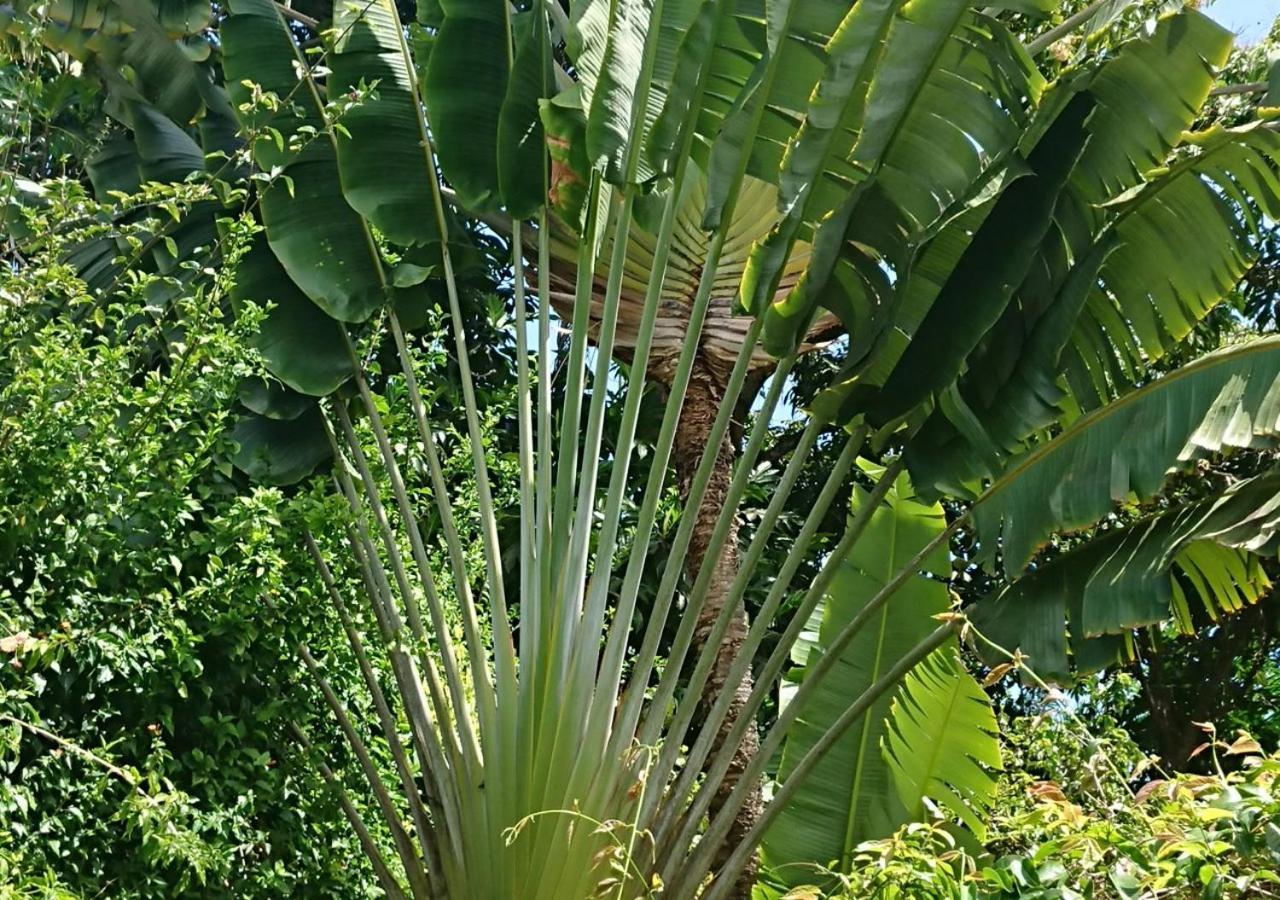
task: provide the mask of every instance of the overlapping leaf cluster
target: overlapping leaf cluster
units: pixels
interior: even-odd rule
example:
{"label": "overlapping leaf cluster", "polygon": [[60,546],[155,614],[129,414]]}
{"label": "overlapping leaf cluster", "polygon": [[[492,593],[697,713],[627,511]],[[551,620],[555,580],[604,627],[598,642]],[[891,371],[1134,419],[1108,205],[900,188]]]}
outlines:
{"label": "overlapping leaf cluster", "polygon": [[[263,226],[249,252],[215,259],[235,271],[235,300],[269,304],[257,343],[281,389],[244,392],[238,464],[256,477],[295,483],[325,463],[354,520],[343,538],[361,578],[408,730],[376,703],[392,766],[374,766],[336,696],[325,695],[360,763],[411,894],[569,896],[667,890],[729,897],[771,824],[825,789],[822,767],[852,790],[823,811],[844,819],[833,857],[851,865],[866,766],[879,770],[878,812],[898,822],[937,800],[977,832],[990,798],[990,711],[949,647],[957,630],[1030,655],[1038,672],[1064,678],[1116,658],[1128,630],[1178,612],[1174,566],[1222,608],[1239,599],[1221,587],[1252,553],[1274,552],[1276,489],[1270,473],[1207,500],[1168,508],[1050,565],[1031,565],[1051,535],[1092,525],[1121,503],[1156,496],[1170,469],[1237,448],[1271,448],[1280,434],[1280,345],[1273,339],[1230,346],[1156,379],[1151,365],[1177,348],[1249,267],[1256,232],[1280,210],[1280,136],[1262,123],[1188,133],[1230,48],[1230,35],[1193,8],[1174,10],[1125,42],[1045,75],[1000,15],[1048,13],[1051,2],[716,0],[588,0],[572,3],[423,2],[411,40],[390,0],[342,0],[311,55],[282,8],[268,0],[231,0],[213,46],[201,10],[131,3],[56,15],[50,42],[133,75],[106,74],[111,112],[131,132],[91,161],[100,191],[241,168],[253,192],[194,198],[165,231],[139,243],[163,275],[220,242],[216,205],[232,205]],[[711,673],[741,683],[797,569],[784,564],[731,661],[715,657],[805,455],[832,422],[850,433],[793,550],[803,556],[864,442],[895,456],[802,596],[748,698],[698,698]],[[476,243],[458,229],[458,207],[510,233],[518,394],[514,426],[520,522],[503,546],[459,282]],[[832,331],[846,333],[844,370],[816,400],[799,446],[737,570],[717,579],[716,562],[795,356]],[[473,479],[482,574],[470,573],[432,417],[416,375],[415,317],[437,303],[450,321]],[[649,545],[682,408],[695,371],[719,400],[673,546],[638,642],[631,634]],[[715,514],[701,570],[676,604],[682,562],[743,384],[766,371],[775,375]],[[942,553],[958,528],[969,527],[985,561],[1000,561],[1005,587],[964,617],[943,610]],[[632,533],[619,528],[646,374],[664,383],[668,396]],[[750,760],[734,758],[811,616],[822,621],[800,685]],[[393,442],[374,370],[398,365],[410,441]],[[78,267],[97,290],[116,279],[115,244],[105,236]],[[568,327],[562,408],[550,395],[553,306]],[[746,816],[771,757],[785,746],[784,772],[771,805]],[[386,855],[364,846],[387,893],[405,890]],[[615,352],[632,366],[625,392],[604,391]],[[332,543],[305,538],[327,588]],[[944,495],[970,502],[949,524],[929,505]],[[669,617],[680,622],[661,672],[654,652]],[[713,591],[729,599],[709,628],[696,617]],[[918,517],[930,525],[899,547],[886,536]],[[631,550],[616,591],[609,576],[626,539]],[[944,762],[917,755],[928,744],[955,748]],[[383,689],[367,669],[364,686],[376,702]]]}

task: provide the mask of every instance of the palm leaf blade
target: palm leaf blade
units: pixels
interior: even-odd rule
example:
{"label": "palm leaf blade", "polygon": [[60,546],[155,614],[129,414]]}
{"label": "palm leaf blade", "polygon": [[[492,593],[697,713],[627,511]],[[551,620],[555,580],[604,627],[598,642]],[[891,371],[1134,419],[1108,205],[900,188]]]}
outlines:
{"label": "palm leaf blade", "polygon": [[1216,351],[1076,421],[1059,436],[1016,459],[1007,471],[974,505],[973,517],[984,558],[991,559],[1000,547],[1009,574],[1019,573],[1051,533],[1090,525],[1132,493],[1142,500],[1158,492],[1170,467],[1225,448],[1270,446],[1280,433],[1280,339],[1267,338]]}
{"label": "palm leaf blade", "polygon": [[[870,707],[860,724],[850,729],[810,774],[767,833],[763,845],[764,862],[789,884],[812,880],[812,869],[795,864],[848,866],[854,846],[864,840],[886,836],[905,820],[889,770],[876,749],[885,731],[892,696],[886,695]],[[871,624],[842,652],[839,661],[799,715],[784,745],[779,771],[781,781],[847,707],[849,702],[880,677],[908,650],[934,629],[932,616],[946,609],[948,598],[942,582],[920,576],[905,584]],[[867,529],[837,576],[826,599],[816,646],[807,655],[809,663],[903,564],[943,530],[942,508],[917,502],[906,480],[901,479],[872,517]],[[925,568],[936,573],[947,570],[945,551],[930,557]]]}
{"label": "palm leaf blade", "polygon": [[901,800],[909,816],[918,820],[925,816],[925,799],[936,801],[961,820],[981,840],[985,835],[985,818],[995,797],[996,779],[992,772],[1002,769],[997,722],[988,696],[960,661],[954,648],[942,647],[911,671],[894,701],[882,746]]}

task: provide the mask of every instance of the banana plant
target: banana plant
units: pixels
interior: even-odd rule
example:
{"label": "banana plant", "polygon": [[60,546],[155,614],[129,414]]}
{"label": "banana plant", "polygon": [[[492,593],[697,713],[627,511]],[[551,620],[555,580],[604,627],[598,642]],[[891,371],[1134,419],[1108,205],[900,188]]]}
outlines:
{"label": "banana plant", "polygon": [[[246,392],[243,467],[285,482],[319,469],[351,509],[347,534],[313,534],[295,522],[355,648],[379,722],[357,727],[340,697],[324,692],[391,840],[381,849],[354,803],[343,804],[388,895],[421,897],[749,896],[762,840],[769,866],[848,864],[852,842],[938,807],[977,833],[990,792],[992,724],[977,684],[957,666],[955,641],[975,633],[1061,673],[1088,670],[1131,627],[1178,613],[1170,567],[1220,585],[1247,554],[1273,547],[1271,479],[1097,545],[1058,583],[1028,565],[1050,536],[1097,523],[1118,503],[1157,495],[1169,470],[1206,454],[1274,444],[1280,431],[1280,342],[1242,344],[1156,379],[1150,364],[1177,347],[1245,271],[1256,226],[1280,208],[1280,136],[1261,126],[1187,134],[1230,47],[1230,35],[1191,8],[1166,16],[1114,52],[1085,58],[1047,83],[1008,18],[1049,12],[1052,2],[936,0],[638,0],[424,1],[406,25],[391,0],[338,0],[309,54],[287,9],[268,0],[230,0],[193,91],[150,81],[184,36],[75,12],[54,21],[101,37],[68,45],[77,53],[136,53],[135,82],[117,88],[143,124],[170,123],[176,137],[147,159],[209,142],[224,99],[252,156],[259,243],[238,262],[238,297],[271,305],[259,343],[268,371],[306,404]],[[461,212],[509,235],[517,351],[520,525],[517,547],[502,546],[464,316],[457,231]],[[471,577],[419,372],[412,317],[427,279],[442,289],[461,381],[485,573]],[[848,343],[843,371],[820,396],[750,543],[739,544],[736,513],[797,355],[838,335]],[[970,615],[950,610],[936,582],[951,538],[966,528],[1008,585]],[[832,436],[844,447],[780,571],[758,565],[811,449]],[[868,481],[843,536],[784,615],[796,572],[866,447],[892,461]],[[630,533],[621,533],[646,379],[662,383],[667,399]],[[637,609],[670,467],[685,509],[648,609]],[[811,621],[822,623],[795,690],[767,732],[754,724]],[[422,472],[388,438],[380,389],[393,381],[419,434]],[[377,628],[372,643],[348,615],[343,573],[356,575]],[[740,448],[729,427],[749,384],[764,394]],[[389,339],[399,371],[372,372],[359,348]],[[906,518],[922,520],[911,542],[883,554],[884,536]],[[770,585],[754,622],[740,610],[753,579]],[[759,786],[779,753],[783,768],[768,804]],[[629,365],[619,392],[606,390],[614,357]],[[966,511],[945,522],[934,503],[963,498]],[[564,407],[552,407],[552,363],[565,379]],[[375,728],[392,764],[383,770],[368,745]],[[438,539],[423,533],[424,501],[441,523]],[[780,628],[774,651],[756,668],[756,650]],[[656,650],[670,621],[676,637],[663,661]],[[173,22],[139,3],[136,21]]]}

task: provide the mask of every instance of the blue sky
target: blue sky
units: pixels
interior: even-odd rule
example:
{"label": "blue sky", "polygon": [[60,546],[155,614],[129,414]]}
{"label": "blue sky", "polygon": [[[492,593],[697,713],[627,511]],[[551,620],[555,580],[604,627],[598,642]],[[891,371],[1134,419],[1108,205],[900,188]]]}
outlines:
{"label": "blue sky", "polygon": [[1245,43],[1256,41],[1264,35],[1272,22],[1280,12],[1280,0],[1214,0],[1203,9],[1208,14],[1239,35],[1240,40]]}

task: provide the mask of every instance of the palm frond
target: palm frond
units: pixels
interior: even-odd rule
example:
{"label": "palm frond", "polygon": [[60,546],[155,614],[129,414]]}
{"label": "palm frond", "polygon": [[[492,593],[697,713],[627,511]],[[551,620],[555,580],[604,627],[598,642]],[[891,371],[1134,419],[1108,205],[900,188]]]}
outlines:
{"label": "palm frond", "polygon": [[[800,884],[812,879],[812,871],[798,862],[847,868],[858,843],[887,836],[908,819],[897,795],[890,769],[877,751],[886,731],[892,697],[887,695],[868,708],[862,718],[817,765],[765,835],[762,859],[787,883]],[[801,708],[784,744],[777,777],[783,781],[854,698],[873,684],[907,651],[934,628],[933,616],[946,610],[949,601],[944,583],[922,574],[905,583],[852,643],[839,652],[838,661]],[[944,529],[941,506],[919,502],[904,475],[873,510],[865,532],[839,570],[823,602],[816,644],[806,657],[810,667],[825,654],[832,640],[911,558]],[[921,568],[938,576],[948,569],[945,551],[938,548]],[[867,508],[868,496],[860,490],[855,494],[854,510]]]}
{"label": "palm frond", "polygon": [[1058,436],[1013,459],[1007,471],[975,502],[972,515],[984,560],[1002,554],[1004,570],[1012,576],[1020,572],[1052,533],[1093,525],[1117,503],[1150,498],[1160,489],[1170,468],[1227,448],[1271,446],[1280,432],[1280,340],[1267,337],[1213,352],[1128,394],[1116,402],[1076,420]]}
{"label": "palm frond", "polygon": [[998,727],[990,698],[963,665],[954,648],[945,647],[935,651],[908,674],[893,704],[882,746],[908,821],[926,819],[926,801],[936,802],[961,821],[980,841],[986,838],[985,820],[996,797],[996,773],[1003,768],[997,735]]}
{"label": "palm frond", "polygon": [[1190,579],[1206,603],[1223,612],[1258,594],[1261,574],[1255,565],[1245,563],[1238,551],[1273,552],[1280,521],[1280,476],[1273,471],[1235,485],[1221,496],[1178,506],[1125,527],[1104,532],[1072,551],[1039,566],[996,595],[979,602],[969,614],[978,630],[1006,649],[1020,648],[1029,658],[1029,666],[1042,677],[1066,682],[1074,673],[1087,673],[1115,662],[1123,652],[1125,632],[1187,614],[1185,593],[1171,574],[1175,566]]}

